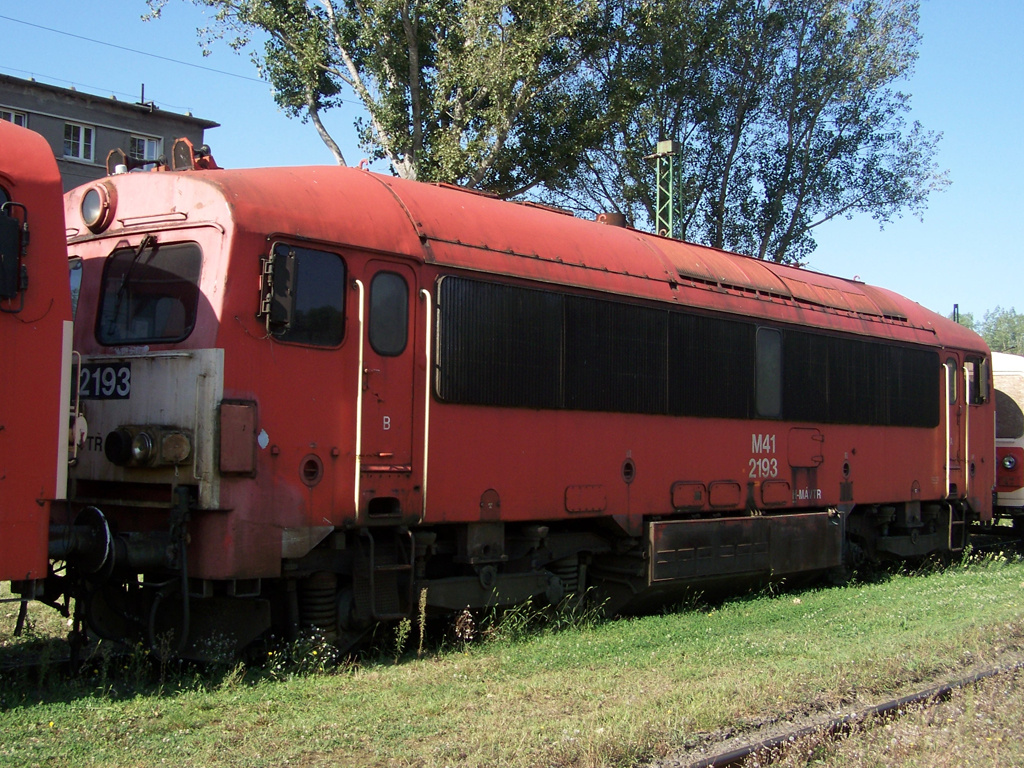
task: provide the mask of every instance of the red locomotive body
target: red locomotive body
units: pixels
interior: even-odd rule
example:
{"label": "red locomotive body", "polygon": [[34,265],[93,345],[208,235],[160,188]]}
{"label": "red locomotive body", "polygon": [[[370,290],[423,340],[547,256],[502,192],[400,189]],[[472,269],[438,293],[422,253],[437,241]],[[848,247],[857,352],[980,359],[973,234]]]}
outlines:
{"label": "red locomotive body", "polygon": [[0,120],[0,357],[4,371],[0,379],[0,581],[16,581],[15,590],[30,598],[47,573],[47,538],[51,503],[65,497],[68,453],[68,404],[70,400],[71,308],[60,177],[52,151],[41,135]]}
{"label": "red locomotive body", "polygon": [[977,335],[888,291],[443,186],[411,183],[352,169],[327,167],[125,174],[68,193],[69,251],[84,263],[75,346],[84,356],[81,389],[91,430],[71,484],[80,557],[97,566],[85,576],[89,620],[100,633],[176,631],[197,637],[205,627],[229,628],[240,645],[272,626],[314,625],[345,641],[376,620],[408,615],[425,589],[427,606],[452,610],[598,587],[617,609],[683,586],[826,570],[862,556],[911,556],[962,548],[969,519],[990,519],[995,468],[989,352]]}

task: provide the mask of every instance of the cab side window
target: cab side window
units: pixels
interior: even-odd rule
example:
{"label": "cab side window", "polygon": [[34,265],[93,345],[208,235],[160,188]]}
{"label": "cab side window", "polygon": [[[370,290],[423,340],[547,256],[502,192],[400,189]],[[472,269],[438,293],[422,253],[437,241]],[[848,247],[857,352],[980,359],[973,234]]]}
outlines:
{"label": "cab side window", "polygon": [[979,358],[967,358],[965,365],[967,382],[968,402],[973,405],[982,405],[990,399],[990,382],[989,367],[987,359]]}
{"label": "cab side window", "polygon": [[345,264],[339,254],[281,243],[274,246],[270,263],[266,314],[269,330],[279,341],[320,346],[335,347],[341,344],[344,336],[344,320],[346,276]]}

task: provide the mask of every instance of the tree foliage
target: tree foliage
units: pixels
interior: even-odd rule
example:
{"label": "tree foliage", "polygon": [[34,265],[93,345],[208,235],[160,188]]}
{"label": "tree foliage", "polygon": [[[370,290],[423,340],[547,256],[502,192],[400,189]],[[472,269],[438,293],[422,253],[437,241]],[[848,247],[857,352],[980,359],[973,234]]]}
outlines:
{"label": "tree foliage", "polygon": [[[356,123],[362,146],[378,158],[388,159],[395,174],[405,178],[448,182],[489,189],[508,196],[521,193],[540,183],[556,184],[592,138],[597,115],[592,94],[577,88],[577,73],[598,38],[594,33],[592,4],[575,0],[192,0],[215,11],[215,24],[201,32],[205,39],[226,38],[238,50],[259,38],[265,42],[252,56],[264,76],[271,82],[278,104],[290,114],[311,121],[340,164],[345,164],[344,155],[321,121],[321,113],[355,95],[366,112]],[[148,0],[154,18],[168,0]]]}
{"label": "tree foliage", "polygon": [[[918,53],[918,0],[356,0],[190,0],[215,10],[216,23],[205,34],[228,38],[237,48],[264,39],[254,57],[285,111],[313,123],[340,163],[345,159],[319,116],[354,94],[366,111],[357,125],[362,146],[406,178],[456,183],[511,196],[523,193],[582,212],[619,211],[635,226],[648,227],[655,217],[656,169],[648,157],[659,139],[677,140],[678,237],[774,260],[800,263],[814,248],[813,229],[832,218],[867,212],[883,224],[908,211],[920,215],[931,192],[949,183],[934,162],[939,135],[906,123],[910,98],[896,87],[910,74]],[[147,0],[155,16],[167,0]]]}
{"label": "tree foliage", "polygon": [[611,0],[617,33],[592,72],[595,90],[608,94],[608,115],[612,129],[603,145],[592,147],[571,186],[555,191],[550,198],[582,211],[617,210],[640,227],[655,218],[655,165],[643,159],[660,139],[679,141],[677,188],[680,202],[676,236],[777,261],[798,262],[814,249],[813,228],[835,217],[867,212],[883,224],[905,211],[921,214],[930,192],[948,183],[933,161],[939,136],[903,120],[909,108],[908,96],[896,90],[896,84],[909,75],[917,55],[917,0],[683,0],[655,5],[646,0]]}
{"label": "tree foliage", "polygon": [[992,350],[1019,355],[1024,355],[1024,315],[1018,313],[1012,308],[1007,310],[998,306],[994,309],[984,313],[981,323],[974,329],[981,335]]}
{"label": "tree foliage", "polygon": [[970,330],[980,333],[977,321],[972,313],[959,313],[957,310],[947,316],[947,318],[955,321]]}

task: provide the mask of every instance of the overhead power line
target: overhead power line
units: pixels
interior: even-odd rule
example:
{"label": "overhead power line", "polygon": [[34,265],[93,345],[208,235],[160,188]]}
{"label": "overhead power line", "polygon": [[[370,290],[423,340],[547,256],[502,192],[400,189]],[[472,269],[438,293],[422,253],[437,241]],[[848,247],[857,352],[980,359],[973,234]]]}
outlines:
{"label": "overhead power line", "polygon": [[128,52],[206,71],[266,85],[270,84],[265,80],[197,64],[156,54],[150,52],[119,45],[96,39],[25,21],[0,14],[0,19],[21,24],[57,34]]}

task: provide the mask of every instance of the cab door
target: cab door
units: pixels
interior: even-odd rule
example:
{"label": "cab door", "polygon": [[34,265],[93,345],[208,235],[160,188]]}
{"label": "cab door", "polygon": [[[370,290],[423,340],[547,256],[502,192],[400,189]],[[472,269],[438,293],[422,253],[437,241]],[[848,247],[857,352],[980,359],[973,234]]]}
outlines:
{"label": "cab door", "polygon": [[946,466],[947,472],[946,491],[948,496],[962,496],[966,489],[964,468],[965,464],[963,455],[966,436],[967,419],[966,404],[966,389],[964,385],[963,366],[958,354],[954,352],[947,352],[943,368],[945,381],[944,389],[946,396]]}
{"label": "cab door", "polygon": [[363,293],[361,304],[361,375],[359,396],[358,499],[357,517],[363,522],[419,519],[422,507],[420,492],[421,470],[414,465],[416,423],[415,418],[416,290],[415,275],[409,267],[396,262],[374,260],[367,263],[359,288]]}

